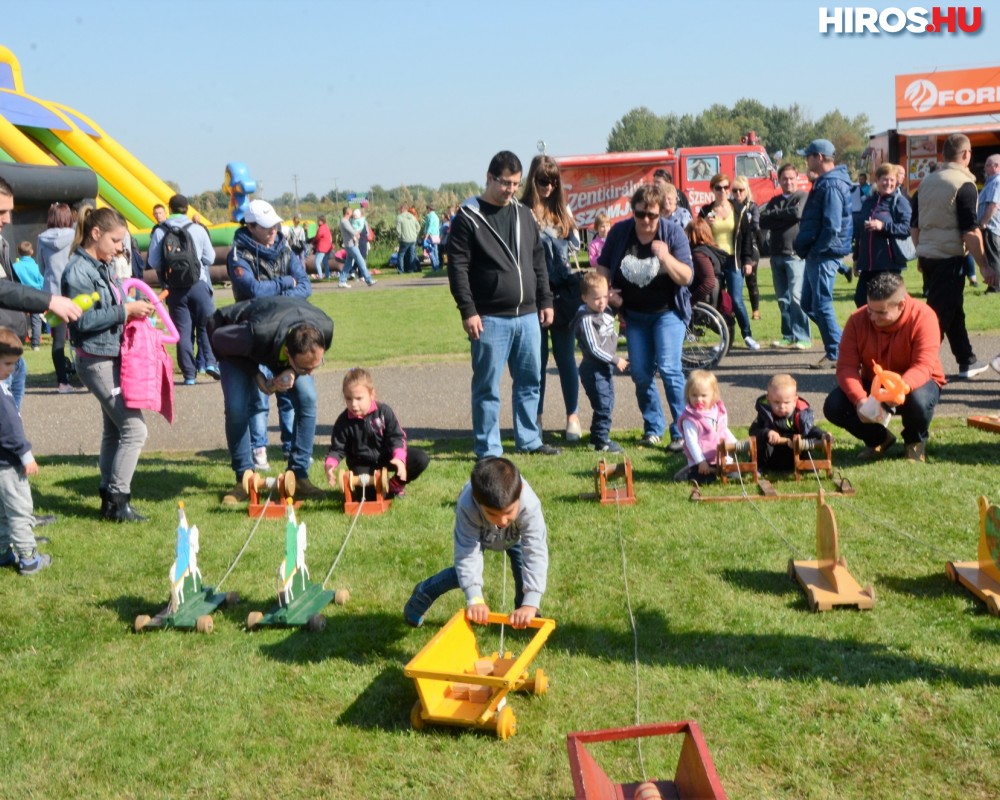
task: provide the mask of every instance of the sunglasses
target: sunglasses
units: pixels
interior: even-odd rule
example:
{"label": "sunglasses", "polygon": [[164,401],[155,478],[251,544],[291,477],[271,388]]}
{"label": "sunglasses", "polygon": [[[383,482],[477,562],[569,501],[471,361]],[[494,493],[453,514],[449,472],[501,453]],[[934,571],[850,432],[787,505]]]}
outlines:
{"label": "sunglasses", "polygon": [[730,186],[729,184],[724,184],[726,185],[717,185],[713,187],[712,187],[714,191],[724,191],[729,190]]}
{"label": "sunglasses", "polygon": [[742,193],[746,191],[746,189],[742,187],[734,187],[732,191],[735,193]]}
{"label": "sunglasses", "polygon": [[633,215],[636,219],[640,220],[651,221],[659,218],[659,212],[644,211],[640,211],[636,210],[638,211],[633,211]]}
{"label": "sunglasses", "polygon": [[558,185],[558,179],[536,178],[535,182],[539,187],[546,188]]}

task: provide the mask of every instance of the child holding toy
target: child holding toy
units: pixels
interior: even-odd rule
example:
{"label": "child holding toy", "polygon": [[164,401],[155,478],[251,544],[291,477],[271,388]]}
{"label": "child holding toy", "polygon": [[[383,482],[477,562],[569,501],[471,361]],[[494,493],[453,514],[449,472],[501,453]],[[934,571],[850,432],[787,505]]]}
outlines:
{"label": "child holding toy", "polygon": [[696,481],[700,483],[711,483],[715,479],[718,446],[721,441],[734,445],[737,440],[729,429],[727,410],[720,396],[717,380],[713,373],[703,370],[695,370],[690,373],[685,386],[685,396],[686,406],[678,421],[683,440],[683,448],[688,464],[676,474],[674,479],[679,482]]}
{"label": "child holding toy", "polygon": [[374,469],[395,469],[395,475],[390,479],[389,489],[391,497],[400,498],[405,497],[405,486],[415,480],[429,465],[429,456],[421,449],[407,446],[406,435],[392,409],[385,404],[376,401],[373,378],[368,370],[358,367],[347,371],[342,384],[346,408],[337,419],[333,428],[330,447],[325,461],[326,475],[331,486],[336,486],[335,471],[339,463],[346,458],[347,467],[356,474],[371,474]]}
{"label": "child holding toy", "polygon": [[33,531],[35,523],[32,496],[28,478],[38,474],[38,466],[31,452],[30,443],[26,438],[22,421],[8,387],[2,383],[14,370],[23,353],[23,345],[16,333],[7,328],[0,327],[0,566],[15,566],[20,575],[32,575],[51,565],[52,557],[48,554],[39,554]]}
{"label": "child holding toy", "polygon": [[628,367],[628,360],[617,355],[617,335],[612,314],[608,312],[609,289],[607,279],[597,272],[583,273],[581,284],[583,305],[578,311],[573,322],[575,335],[583,354],[579,369],[580,378],[593,410],[591,425],[591,445],[596,452],[623,453],[622,447],[609,438],[614,401],[614,373],[616,368],[623,373]]}
{"label": "child holding toy", "polygon": [[466,618],[478,624],[487,624],[490,609],[483,596],[483,551],[488,550],[507,551],[515,586],[514,610],[510,615],[511,626],[524,629],[535,618],[545,589],[548,564],[547,531],[539,499],[512,462],[507,459],[487,457],[477,461],[469,480],[460,493],[455,512],[454,545],[454,565],[417,584],[404,608],[404,619],[411,626],[420,628],[428,610],[438,597],[453,589],[462,588],[466,598]]}
{"label": "child holding toy", "polygon": [[790,374],[777,374],[770,379],[766,394],[757,399],[755,407],[756,417],[749,430],[750,436],[756,436],[758,468],[762,471],[792,471],[794,467],[794,457],[791,446],[793,436],[798,435],[807,439],[825,438],[830,436],[815,425],[814,415],[808,403],[797,395],[797,383]]}

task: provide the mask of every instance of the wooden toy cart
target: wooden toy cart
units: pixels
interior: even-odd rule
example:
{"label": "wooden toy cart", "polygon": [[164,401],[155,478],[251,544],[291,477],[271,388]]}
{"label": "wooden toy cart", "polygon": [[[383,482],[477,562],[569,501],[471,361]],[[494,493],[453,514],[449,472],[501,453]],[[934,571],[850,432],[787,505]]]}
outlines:
{"label": "wooden toy cart", "polygon": [[[516,719],[506,700],[510,691],[523,691],[541,695],[548,690],[548,679],[541,669],[536,670],[534,678],[529,679],[527,668],[557,625],[553,619],[536,618],[528,626],[536,631],[521,655],[515,658],[508,652],[501,658],[497,652],[486,658],[480,655],[471,623],[467,620],[464,609],[457,612],[404,668],[404,675],[414,679],[419,697],[411,711],[410,720],[413,727],[420,730],[428,723],[478,728],[494,732],[503,741],[516,733]],[[490,612],[487,624],[510,624],[509,616]]]}
{"label": "wooden toy cart", "polygon": [[[375,515],[385,513],[389,508],[392,501],[388,496],[389,492],[389,472],[385,469],[377,469],[371,474],[357,474],[345,470],[342,474],[341,481],[344,497],[344,512],[351,515],[355,514],[360,510],[363,515]],[[365,500],[362,504],[362,495]]]}
{"label": "wooden toy cart", "polygon": [[[632,465],[630,460],[626,458],[619,464],[609,465],[603,457],[593,471],[595,488],[594,492],[580,495],[581,499],[597,499],[601,505],[634,505],[636,501],[634,491]],[[617,480],[624,480],[624,487],[619,483],[612,483],[609,487],[609,482]]]}
{"label": "wooden toy cart", "polygon": [[215,629],[211,614],[223,605],[232,606],[239,602],[239,596],[236,592],[224,593],[215,592],[213,588],[204,586],[202,576],[197,563],[197,555],[199,551],[199,535],[197,526],[188,526],[183,500],[178,505],[179,520],[176,540],[175,559],[169,571],[170,599],[167,606],[153,617],[143,614],[137,616],[132,627],[136,633],[158,629],[174,628],[209,633]]}
{"label": "wooden toy cart", "polygon": [[788,575],[798,581],[806,593],[810,609],[814,612],[828,611],[837,606],[852,606],[862,610],[871,610],[875,605],[875,589],[870,585],[862,589],[848,571],[846,561],[839,553],[838,528],[832,508],[826,504],[821,490],[817,499],[817,527],[816,532],[817,560],[789,560],[788,565]]}
{"label": "wooden toy cart", "polygon": [[[708,749],[697,724],[693,721],[650,724],[621,728],[572,733],[566,737],[576,800],[655,800],[659,798],[675,798],[679,800],[726,800],[727,796],[720,782]],[[673,780],[650,781],[642,783],[613,783],[588,750],[586,744],[669,735],[682,735],[684,739],[677,767]]]}
{"label": "wooden toy cart", "polygon": [[946,573],[949,579],[964,586],[984,602],[990,614],[1000,617],[1000,508],[990,504],[986,497],[980,496],[977,502],[980,515],[980,533],[978,545],[978,560],[969,562],[946,562]]}
{"label": "wooden toy cart", "polygon": [[[248,516],[255,519],[259,518],[263,512],[265,519],[280,519],[286,515],[286,505],[290,498],[294,498],[296,483],[295,474],[290,470],[280,473],[276,478],[262,476],[251,470],[245,470],[242,479],[242,486],[249,498],[248,509]],[[279,501],[268,504],[262,501],[262,494],[263,490],[272,491],[274,487],[278,489]],[[299,508],[302,501],[294,501],[294,507]]]}

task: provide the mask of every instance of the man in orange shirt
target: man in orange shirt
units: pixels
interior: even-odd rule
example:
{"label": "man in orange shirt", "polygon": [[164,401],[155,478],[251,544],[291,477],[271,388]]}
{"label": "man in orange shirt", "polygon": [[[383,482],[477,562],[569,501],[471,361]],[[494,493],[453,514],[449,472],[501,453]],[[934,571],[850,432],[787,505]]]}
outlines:
{"label": "man in orange shirt", "polygon": [[[843,331],[837,363],[837,385],[824,402],[824,417],[863,441],[866,446],[858,456],[863,460],[876,460],[884,456],[897,439],[888,429],[887,412],[899,413],[902,420],[902,432],[908,460],[925,462],[925,446],[931,422],[945,379],[939,353],[941,337],[936,314],[929,306],[909,296],[898,272],[878,273],[868,284],[868,303],[850,316]],[[894,408],[887,408],[869,396],[875,375],[874,364],[899,374],[910,389],[902,404]]]}

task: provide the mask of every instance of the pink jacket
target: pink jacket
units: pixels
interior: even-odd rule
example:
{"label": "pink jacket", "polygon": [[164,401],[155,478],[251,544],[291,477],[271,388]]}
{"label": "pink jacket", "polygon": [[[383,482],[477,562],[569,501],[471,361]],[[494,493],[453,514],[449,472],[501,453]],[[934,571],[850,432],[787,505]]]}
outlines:
{"label": "pink jacket", "polygon": [[[735,441],[735,438],[728,428],[728,415],[724,404],[720,399],[714,407],[707,409],[696,409],[688,404],[677,421],[684,437],[684,451],[689,465],[695,465],[705,460],[710,464],[716,464],[717,449],[719,441]],[[688,432],[684,430],[686,422],[694,426],[697,434],[696,452],[688,438]]]}
{"label": "pink jacket", "polygon": [[126,324],[123,335],[121,349],[121,389],[123,398],[127,407],[137,409],[147,409],[161,413],[169,423],[173,422],[173,363],[162,342],[161,333],[144,319],[131,319]]}

